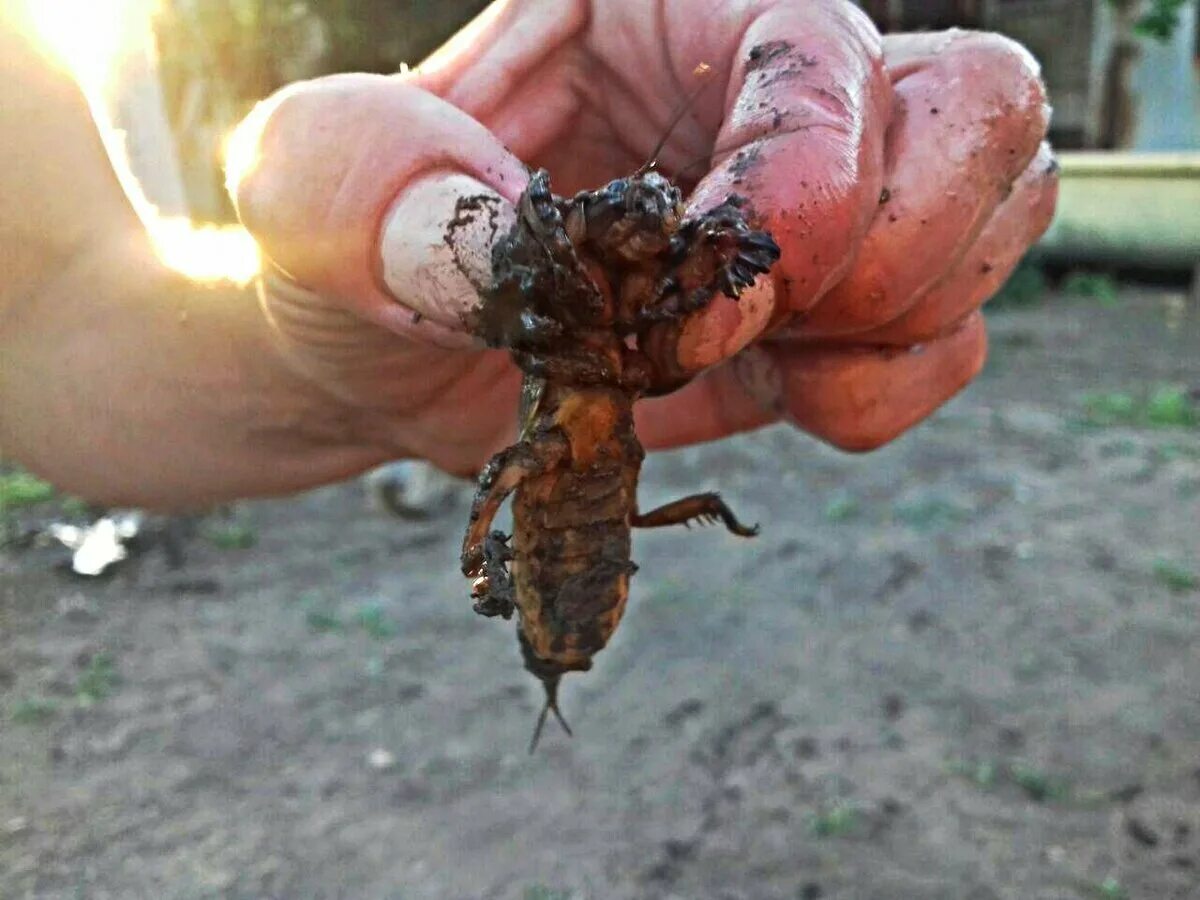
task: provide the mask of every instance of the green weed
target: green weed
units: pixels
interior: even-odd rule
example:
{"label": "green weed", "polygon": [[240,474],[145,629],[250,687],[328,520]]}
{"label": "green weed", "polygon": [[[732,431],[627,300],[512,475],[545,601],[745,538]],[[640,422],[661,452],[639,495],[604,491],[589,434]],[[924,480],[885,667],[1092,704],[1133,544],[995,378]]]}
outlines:
{"label": "green weed", "polygon": [[106,652],[100,652],[93,655],[77,679],[75,692],[78,703],[86,707],[95,705],[109,696],[119,683],[120,679],[113,656]]}
{"label": "green weed", "polygon": [[1100,883],[1096,885],[1093,892],[1095,896],[1104,900],[1129,900],[1129,894],[1116,878],[1110,876]]}
{"label": "green weed", "polygon": [[963,778],[983,790],[991,790],[1003,780],[1021,788],[1029,798],[1037,802],[1066,800],[1072,796],[1070,786],[1064,781],[1026,763],[1019,762],[1003,765],[991,760],[974,761],[966,760],[956,760],[948,763],[946,767],[948,772]]}
{"label": "green weed", "polygon": [[1156,388],[1142,399],[1126,391],[1105,392],[1088,394],[1083,397],[1083,425],[1090,427],[1133,426],[1157,428],[1191,428],[1200,427],[1200,410],[1187,391],[1179,387],[1164,385]]}
{"label": "green weed", "polygon": [[33,505],[51,500],[55,495],[55,490],[52,485],[27,473],[18,471],[0,475],[0,513],[10,510]]}
{"label": "green weed", "polygon": [[838,803],[828,809],[815,814],[809,819],[809,830],[815,837],[837,837],[844,836],[852,832],[858,823],[858,812],[853,807],[843,803]]}
{"label": "green weed", "polygon": [[963,518],[964,511],[952,503],[939,498],[928,498],[919,500],[897,504],[894,509],[895,517],[901,522],[921,532],[947,526]]}
{"label": "green weed", "polygon": [[1146,404],[1146,418],[1149,424],[1158,427],[1183,427],[1188,428],[1200,425],[1200,410],[1192,401],[1187,391],[1177,387],[1161,386],[1152,393]]}
{"label": "green weed", "polygon": [[1113,307],[1117,305],[1119,297],[1119,290],[1116,280],[1110,275],[1103,273],[1079,271],[1069,274],[1062,284],[1062,291],[1069,296],[1079,297],[1096,300],[1101,305],[1107,307]]}
{"label": "green weed", "polygon": [[342,630],[342,623],[340,618],[335,612],[318,609],[309,609],[305,615],[305,621],[308,627],[315,632],[326,633]]}
{"label": "green weed", "polygon": [[1065,782],[1050,775],[1044,771],[1024,763],[1016,762],[1009,767],[1008,775],[1014,783],[1025,791],[1029,798],[1037,802],[1066,799],[1070,793],[1069,787]]}
{"label": "green weed", "polygon": [[573,896],[573,892],[567,890],[563,890],[551,888],[541,885],[533,885],[526,888],[524,892],[524,900],[570,900]]}
{"label": "green weed", "polygon": [[43,723],[53,717],[58,711],[58,704],[52,700],[42,698],[32,697],[17,702],[11,710],[10,717],[13,723],[30,725]]}
{"label": "green weed", "polygon": [[389,619],[381,606],[377,605],[369,605],[360,609],[356,616],[356,622],[367,634],[376,639],[384,639],[394,636],[397,630],[395,623]]}
{"label": "green weed", "polygon": [[1190,592],[1200,587],[1200,576],[1191,570],[1167,560],[1159,560],[1154,564],[1153,575],[1156,581],[1173,592],[1180,593]]}
{"label": "green weed", "polygon": [[824,508],[824,516],[827,521],[834,522],[843,522],[856,518],[860,512],[860,507],[857,501],[853,497],[846,495],[839,495],[830,500]]}
{"label": "green weed", "polygon": [[1138,403],[1132,395],[1124,392],[1110,392],[1088,394],[1083,398],[1084,414],[1086,424],[1099,427],[1133,424],[1138,410]]}
{"label": "green weed", "polygon": [[229,521],[227,522],[212,522],[207,524],[204,529],[204,535],[215,547],[221,550],[243,550],[252,548],[257,542],[257,532],[248,524],[243,522]]}

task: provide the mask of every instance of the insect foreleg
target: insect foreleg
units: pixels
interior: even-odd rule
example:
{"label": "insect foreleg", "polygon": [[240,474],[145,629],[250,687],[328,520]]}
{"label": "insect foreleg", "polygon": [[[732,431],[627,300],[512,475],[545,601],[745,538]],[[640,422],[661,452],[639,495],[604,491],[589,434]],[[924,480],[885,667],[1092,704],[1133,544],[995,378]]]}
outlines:
{"label": "insect foreleg", "polygon": [[492,531],[484,539],[482,546],[482,573],[473,586],[474,612],[489,617],[500,616],[509,620],[515,608],[515,589],[506,564],[513,558],[507,543],[507,536],[498,531]]}
{"label": "insect foreleg", "polygon": [[566,454],[569,446],[565,438],[554,430],[537,434],[509,447],[492,457],[481,472],[473,501],[461,556],[463,574],[471,577],[482,573],[484,561],[484,544],[500,506],[510,493],[526,478],[553,468]]}
{"label": "insect foreleg", "polygon": [[710,492],[686,497],[664,505],[644,514],[636,513],[630,518],[632,527],[650,528],[681,524],[688,525],[692,520],[707,524],[720,520],[731,533],[745,537],[752,537],[758,534],[758,526],[748,527],[740,523],[733,513],[717,493]]}
{"label": "insect foreleg", "polygon": [[685,222],[671,238],[671,267],[655,289],[657,299],[645,305],[640,312],[641,321],[646,324],[671,320],[703,308],[720,292],[736,301],[744,289],[752,285],[758,275],[767,273],[780,256],[779,247],[768,234],[751,230],[742,211],[742,199],[732,196],[722,204],[697,218]]}
{"label": "insect foreleg", "polygon": [[514,587],[507,566],[512,557],[504,533],[490,530],[495,516],[506,497],[526,478],[547,471],[566,455],[569,446],[562,434],[552,431],[537,434],[530,439],[521,441],[494,456],[485,467],[480,476],[461,556],[462,572],[467,576],[476,578],[472,591],[475,611],[482,615],[510,618],[515,607]]}

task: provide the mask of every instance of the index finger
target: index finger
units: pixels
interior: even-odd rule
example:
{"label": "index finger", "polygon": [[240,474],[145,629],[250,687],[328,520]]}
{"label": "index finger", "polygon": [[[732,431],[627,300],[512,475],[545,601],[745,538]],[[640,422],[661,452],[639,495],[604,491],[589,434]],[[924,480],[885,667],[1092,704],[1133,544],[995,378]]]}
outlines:
{"label": "index finger", "polygon": [[798,3],[776,0],[747,27],[733,65],[726,101],[726,114],[715,145],[725,151],[718,165],[700,182],[689,203],[696,211],[711,208],[733,193],[746,197],[755,226],[769,231],[783,251],[770,279],[754,290],[751,302],[736,303],[722,296],[682,327],[675,353],[682,368],[696,371],[731,355],[758,337],[774,318],[809,308],[848,271],[877,205],[882,185],[884,140],[892,94],[883,64],[881,39],[866,15],[848,2]]}

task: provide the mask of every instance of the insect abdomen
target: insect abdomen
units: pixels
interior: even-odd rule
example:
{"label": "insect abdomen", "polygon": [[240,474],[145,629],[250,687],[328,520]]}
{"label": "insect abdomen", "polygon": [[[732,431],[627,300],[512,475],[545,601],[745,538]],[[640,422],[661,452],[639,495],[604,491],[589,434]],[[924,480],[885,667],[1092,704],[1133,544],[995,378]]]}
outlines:
{"label": "insect abdomen", "polygon": [[572,669],[588,669],[591,656],[604,647],[619,623],[625,607],[632,572],[629,518],[635,508],[637,464],[579,471],[566,468],[528,480],[519,489],[514,507],[515,557],[512,568],[522,630],[534,653],[541,659]]}

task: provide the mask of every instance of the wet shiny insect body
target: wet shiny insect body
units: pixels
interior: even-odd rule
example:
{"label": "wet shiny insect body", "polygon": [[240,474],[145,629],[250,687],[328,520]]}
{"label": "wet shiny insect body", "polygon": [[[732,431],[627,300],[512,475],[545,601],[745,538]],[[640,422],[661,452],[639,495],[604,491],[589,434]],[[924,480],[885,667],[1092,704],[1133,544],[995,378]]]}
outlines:
{"label": "wet shiny insect body", "polygon": [[[751,537],[758,530],[741,524],[716,493],[696,494],[643,514],[637,508],[636,489],[644,453],[634,430],[633,405],[639,397],[672,392],[688,380],[674,363],[673,338],[682,317],[704,307],[720,292],[734,298],[778,259],[779,249],[769,235],[749,227],[742,199],[734,196],[700,216],[686,217],[679,188],[649,168],[568,200],[551,194],[547,173],[535,172],[519,201],[517,222],[493,251],[493,282],[470,324],[491,346],[507,348],[524,374],[518,442],[494,457],[481,473],[462,552],[462,572],[474,580],[475,610],[485,616],[519,617],[518,637],[526,668],[543,682],[547,699],[534,732],[533,749],[549,711],[567,728],[557,708],[557,688],[562,674],[590,669],[592,657],[606,645],[622,618],[635,565],[631,561],[631,528],[721,520],[732,533]],[[503,501],[515,490],[512,538],[492,529],[492,521]]]}

